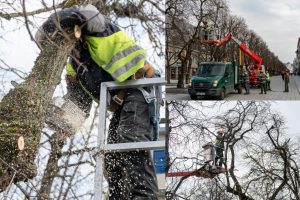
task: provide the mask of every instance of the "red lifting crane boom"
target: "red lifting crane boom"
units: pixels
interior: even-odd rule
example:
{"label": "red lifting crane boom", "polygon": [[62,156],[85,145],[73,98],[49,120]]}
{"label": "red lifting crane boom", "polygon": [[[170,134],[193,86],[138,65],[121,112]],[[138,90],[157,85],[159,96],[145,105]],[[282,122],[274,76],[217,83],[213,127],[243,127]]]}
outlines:
{"label": "red lifting crane boom", "polygon": [[249,49],[247,45],[236,38],[230,33],[228,33],[224,38],[219,41],[213,40],[205,40],[200,42],[204,44],[209,44],[213,46],[219,46],[225,43],[231,39],[237,44],[238,44],[239,49],[246,54],[253,60],[255,61],[255,66],[250,69],[251,73],[249,77],[250,83],[252,85],[256,85],[259,83],[258,72],[262,67],[262,63],[263,59],[259,56]]}
{"label": "red lifting crane boom", "polygon": [[212,45],[217,46],[219,46],[223,44],[229,40],[231,39],[236,43],[237,43],[240,49],[252,59],[260,66],[262,63],[262,58],[257,55],[252,51],[251,51],[245,43],[243,43],[239,40],[233,36],[232,35],[230,32],[226,37]]}

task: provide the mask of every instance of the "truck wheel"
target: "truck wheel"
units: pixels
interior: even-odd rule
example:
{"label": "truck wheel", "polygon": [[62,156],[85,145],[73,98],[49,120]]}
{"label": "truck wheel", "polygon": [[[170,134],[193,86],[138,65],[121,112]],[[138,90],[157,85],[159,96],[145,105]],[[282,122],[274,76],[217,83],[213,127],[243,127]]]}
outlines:
{"label": "truck wheel", "polygon": [[197,95],[190,95],[190,98],[193,100],[197,100]]}
{"label": "truck wheel", "polygon": [[220,94],[219,98],[220,100],[224,100],[226,92],[225,88],[222,88]]}

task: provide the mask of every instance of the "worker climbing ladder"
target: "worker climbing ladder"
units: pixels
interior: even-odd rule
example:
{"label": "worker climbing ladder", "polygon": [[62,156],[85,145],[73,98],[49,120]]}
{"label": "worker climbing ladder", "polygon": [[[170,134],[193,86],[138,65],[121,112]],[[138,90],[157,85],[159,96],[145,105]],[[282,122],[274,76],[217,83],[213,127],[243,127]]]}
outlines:
{"label": "worker climbing ladder", "polygon": [[105,153],[118,152],[125,152],[141,150],[147,151],[148,150],[165,150],[165,141],[155,141],[139,142],[125,143],[107,144],[106,140],[107,138],[106,124],[108,91],[111,90],[131,88],[137,88],[158,86],[166,84],[164,78],[153,78],[149,79],[143,79],[133,80],[127,81],[123,83],[117,83],[113,81],[111,82],[103,82],[101,85],[100,99],[99,114],[99,125],[97,145],[96,164],[95,180],[94,193],[94,200],[102,200],[103,194],[103,181],[104,161]]}

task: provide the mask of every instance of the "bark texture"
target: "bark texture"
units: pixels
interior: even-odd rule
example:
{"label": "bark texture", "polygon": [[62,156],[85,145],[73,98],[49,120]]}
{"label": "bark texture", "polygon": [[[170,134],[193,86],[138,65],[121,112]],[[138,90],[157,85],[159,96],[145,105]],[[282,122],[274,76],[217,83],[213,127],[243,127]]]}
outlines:
{"label": "bark texture", "polygon": [[[0,193],[8,186],[10,182],[25,181],[32,178],[36,175],[36,167],[34,163],[35,156],[37,151],[44,122],[46,110],[56,87],[59,83],[66,61],[68,55],[75,44],[75,40],[66,40],[60,34],[50,42],[43,43],[43,49],[37,59],[30,75],[26,78],[24,82],[13,89],[6,95],[0,103],[0,189]],[[17,141],[20,136],[24,136],[25,148],[21,152],[18,148]]]}

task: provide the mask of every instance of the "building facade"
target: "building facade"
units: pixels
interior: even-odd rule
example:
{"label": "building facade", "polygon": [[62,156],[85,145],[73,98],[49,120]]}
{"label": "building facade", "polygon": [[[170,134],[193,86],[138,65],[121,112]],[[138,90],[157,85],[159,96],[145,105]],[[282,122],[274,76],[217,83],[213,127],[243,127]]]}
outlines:
{"label": "building facade", "polygon": [[298,39],[296,54],[296,58],[295,58],[293,63],[294,73],[300,74],[300,36]]}
{"label": "building facade", "polygon": [[[179,57],[183,55],[179,53],[186,51],[183,50],[190,41],[195,31],[196,31],[194,26],[190,24],[184,19],[176,19],[171,21],[168,17],[166,20],[167,32],[168,32],[167,37],[167,45],[166,52],[167,50],[166,63],[167,64],[166,68],[168,68],[167,78],[169,78],[172,80],[178,80],[178,76],[180,76],[181,70],[181,66],[182,62]],[[186,72],[191,74],[195,73],[198,66],[199,60],[199,56],[200,52],[196,48],[200,46],[196,44],[201,40],[195,40],[192,44],[192,50],[191,63],[187,64],[191,66],[191,70],[189,72],[186,68]]]}

